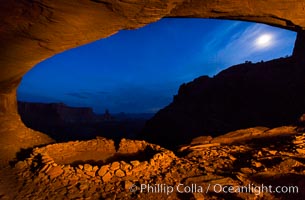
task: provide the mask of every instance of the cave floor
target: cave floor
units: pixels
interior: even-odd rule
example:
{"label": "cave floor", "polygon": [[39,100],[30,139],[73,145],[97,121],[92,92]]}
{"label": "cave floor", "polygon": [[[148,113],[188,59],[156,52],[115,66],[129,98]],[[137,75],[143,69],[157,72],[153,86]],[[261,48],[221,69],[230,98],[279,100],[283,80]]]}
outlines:
{"label": "cave floor", "polygon": [[[124,140],[125,142],[122,148],[132,148],[145,145],[155,149],[154,155],[144,160],[122,159],[99,165],[91,164],[80,164],[76,166],[56,163],[52,157],[46,153],[41,153],[44,147],[35,148],[27,154],[15,158],[17,150],[53,142],[49,138],[40,133],[34,132],[20,125],[7,123],[1,127],[1,145],[0,199],[143,199],[305,199],[305,132],[297,131],[287,135],[287,127],[277,128],[276,133],[271,137],[257,137],[249,140],[229,143],[226,139],[226,144],[201,142],[188,145],[175,152],[163,148],[157,145],[149,144],[145,141],[137,142]],[[272,187],[270,192],[264,186]],[[13,157],[15,162],[8,163]],[[227,190],[231,187],[232,191]]]}

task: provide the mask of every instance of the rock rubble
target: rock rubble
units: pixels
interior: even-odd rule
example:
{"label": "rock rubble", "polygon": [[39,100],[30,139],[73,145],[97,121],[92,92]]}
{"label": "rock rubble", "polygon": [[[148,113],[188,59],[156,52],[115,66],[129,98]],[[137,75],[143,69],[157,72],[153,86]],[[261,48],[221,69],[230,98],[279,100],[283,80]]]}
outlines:
{"label": "rock rubble", "polygon": [[[19,192],[14,199],[279,199],[301,199],[305,196],[304,192],[305,170],[305,155],[303,151],[305,142],[305,132],[295,132],[293,127],[284,127],[268,131],[274,133],[273,136],[254,138],[241,143],[227,143],[215,145],[205,146],[200,143],[181,150],[175,154],[174,152],[144,141],[136,141],[123,139],[114,155],[119,152],[120,157],[115,156],[104,163],[94,162],[74,165],[63,162],[58,163],[54,160],[64,161],[62,159],[54,158],[49,155],[54,149],[63,150],[65,145],[80,146],[84,147],[84,144],[109,144],[108,149],[112,151],[111,145],[113,141],[100,138],[95,140],[48,145],[44,147],[34,149],[30,157],[17,163],[14,168],[18,176]],[[253,192],[232,193],[215,192],[215,187],[224,186],[240,187],[249,185],[259,186],[263,184],[277,186],[293,185],[299,187],[299,192],[295,194],[277,194],[266,192],[257,194]],[[154,190],[140,190],[142,184],[156,189],[161,186],[168,187],[172,186],[175,190],[170,193]],[[188,190],[181,193],[175,189],[183,189]],[[146,157],[139,156],[144,150]],[[287,134],[287,130],[293,130],[293,133]],[[203,193],[200,188],[205,189]],[[53,152],[57,156],[61,155]]]}

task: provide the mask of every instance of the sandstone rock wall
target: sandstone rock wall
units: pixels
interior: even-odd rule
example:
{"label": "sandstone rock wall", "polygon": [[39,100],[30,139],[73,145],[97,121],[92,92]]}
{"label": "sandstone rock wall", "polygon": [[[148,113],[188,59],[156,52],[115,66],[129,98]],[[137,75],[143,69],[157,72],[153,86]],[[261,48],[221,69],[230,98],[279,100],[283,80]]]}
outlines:
{"label": "sandstone rock wall", "polygon": [[[13,96],[17,87],[14,83],[36,64],[56,54],[71,48],[79,46],[111,35],[122,29],[130,29],[137,28],[158,20],[163,17],[196,17],[213,18],[234,19],[261,22],[299,31],[305,29],[304,0],[299,1],[271,0],[263,1],[241,0],[229,1],[225,0],[215,1],[211,0],[205,1],[171,0],[157,0],[149,1],[133,0],[124,1],[120,0],[114,1],[106,0],[84,1],[76,1],[62,0],[53,1],[49,0],[37,1],[12,1],[8,2],[3,0],[0,6],[0,25],[1,29],[0,38],[0,98],[0,102],[7,102],[7,96]],[[0,112],[17,112],[14,103],[0,103]]]}
{"label": "sandstone rock wall", "polygon": [[17,106],[16,95],[16,91],[12,91],[14,92],[6,93],[0,93],[0,113],[8,113],[12,112],[13,113],[17,113]]}

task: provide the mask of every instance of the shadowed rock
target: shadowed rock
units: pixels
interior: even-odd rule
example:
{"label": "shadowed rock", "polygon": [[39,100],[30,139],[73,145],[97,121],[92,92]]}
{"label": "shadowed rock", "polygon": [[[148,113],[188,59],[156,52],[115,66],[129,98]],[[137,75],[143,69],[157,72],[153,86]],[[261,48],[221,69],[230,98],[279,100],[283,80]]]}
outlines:
{"label": "shadowed rock", "polygon": [[305,91],[304,76],[305,78],[305,68],[303,63],[297,61],[292,57],[288,57],[261,63],[252,64],[248,63],[233,66],[221,72],[212,78],[205,76],[200,77],[191,82],[181,85],[178,93],[171,104],[161,110],[147,123],[143,132],[143,137],[151,142],[156,143],[170,147],[188,142],[193,138],[202,135],[210,135],[214,137],[232,131],[242,128],[246,128],[258,126],[273,127],[281,126],[296,123],[301,115],[305,112],[305,93],[300,91]]}

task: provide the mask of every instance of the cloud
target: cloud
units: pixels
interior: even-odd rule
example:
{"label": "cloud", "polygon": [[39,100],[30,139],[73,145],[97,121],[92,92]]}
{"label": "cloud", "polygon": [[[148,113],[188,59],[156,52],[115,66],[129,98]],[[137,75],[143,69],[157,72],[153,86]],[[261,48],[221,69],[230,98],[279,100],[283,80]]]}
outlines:
{"label": "cloud", "polygon": [[[263,24],[256,24],[243,22],[225,23],[225,21],[222,25],[215,29],[205,38],[203,38],[202,45],[202,49],[198,53],[196,62],[199,70],[201,70],[202,74],[206,74],[211,76],[217,74],[222,70],[233,65],[243,63],[246,61],[258,62],[262,60],[269,60],[290,55],[291,55],[294,41],[295,39],[295,32],[290,31]],[[263,35],[269,35],[272,40],[266,45],[258,45],[257,39]]]}
{"label": "cloud", "polygon": [[[277,57],[273,57],[272,52],[276,49],[280,48],[282,45],[286,45],[281,41],[286,38],[284,31],[280,29],[266,25],[260,24],[256,24],[248,27],[241,32],[238,32],[231,36],[229,34],[227,37],[229,42],[225,46],[216,53],[217,60],[221,60],[229,66],[235,64],[241,63],[247,60],[251,60],[256,62],[264,59],[272,59]],[[272,41],[267,45],[263,46],[257,45],[257,39],[264,34],[268,34],[272,37]],[[280,55],[281,51],[277,51],[277,54]]]}
{"label": "cloud", "polygon": [[80,92],[73,92],[65,93],[65,95],[71,96],[76,98],[85,99],[93,98],[104,97],[102,96],[110,94],[109,92],[105,91],[82,91]]}
{"label": "cloud", "polygon": [[73,92],[71,93],[66,93],[65,95],[71,96],[77,98],[84,99],[88,99],[89,98],[88,94],[84,94],[83,92],[77,93],[78,92]]}
{"label": "cloud", "polygon": [[232,36],[231,36],[230,40],[226,46],[221,50],[218,53],[219,55],[224,56],[224,54],[230,55],[234,54],[234,57],[230,57],[235,61],[239,61],[240,62],[241,60],[249,57],[258,50],[258,48],[255,44],[256,39],[263,33],[267,31],[264,30],[265,26],[258,24],[255,25],[253,25],[246,29],[241,33],[237,33]]}
{"label": "cloud", "polygon": [[61,102],[63,101],[51,95],[38,94],[31,92],[29,92],[19,91],[17,97],[18,101],[36,102],[41,102],[50,103],[57,102]]}

